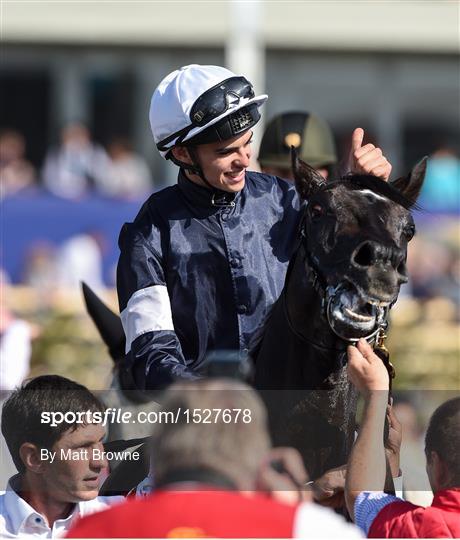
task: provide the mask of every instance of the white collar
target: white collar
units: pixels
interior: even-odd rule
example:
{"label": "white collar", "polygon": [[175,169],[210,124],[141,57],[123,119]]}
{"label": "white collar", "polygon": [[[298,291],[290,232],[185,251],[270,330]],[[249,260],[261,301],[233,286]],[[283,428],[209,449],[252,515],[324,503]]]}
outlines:
{"label": "white collar", "polygon": [[[26,533],[30,527],[49,531],[51,529],[48,525],[44,517],[39,513],[21,497],[18,494],[19,489],[20,475],[18,474],[9,479],[4,497],[5,511],[8,514],[13,534],[19,535],[22,531]],[[77,503],[68,517],[58,520],[54,523],[53,528],[69,530],[71,523],[82,514],[81,503]]]}

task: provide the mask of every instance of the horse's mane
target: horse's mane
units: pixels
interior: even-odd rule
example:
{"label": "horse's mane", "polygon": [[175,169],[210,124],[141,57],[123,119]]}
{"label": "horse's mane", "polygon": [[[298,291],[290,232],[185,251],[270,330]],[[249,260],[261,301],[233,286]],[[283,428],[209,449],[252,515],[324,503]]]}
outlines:
{"label": "horse's mane", "polygon": [[325,189],[329,189],[337,185],[345,185],[349,189],[359,190],[364,189],[368,189],[377,194],[385,197],[409,210],[413,209],[420,210],[420,207],[412,200],[403,195],[401,192],[390,183],[371,175],[349,174],[342,177],[326,184]]}

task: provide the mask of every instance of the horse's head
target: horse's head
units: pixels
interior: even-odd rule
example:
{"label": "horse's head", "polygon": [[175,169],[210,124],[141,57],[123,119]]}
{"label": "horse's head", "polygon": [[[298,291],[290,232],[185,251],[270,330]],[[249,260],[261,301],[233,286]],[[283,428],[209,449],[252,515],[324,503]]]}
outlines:
{"label": "horse's head", "polygon": [[292,157],[296,188],[301,198],[307,201],[302,230],[307,256],[308,271],[324,294],[327,318],[333,331],[341,337],[351,340],[372,335],[385,322],[388,310],[397,298],[401,284],[408,281],[406,263],[407,245],[416,230],[410,210],[414,206],[422,186],[426,169],[426,158],[417,164],[408,176],[387,183],[373,176],[361,175],[351,175],[327,182],[323,177],[307,164],[301,161],[293,150]]}

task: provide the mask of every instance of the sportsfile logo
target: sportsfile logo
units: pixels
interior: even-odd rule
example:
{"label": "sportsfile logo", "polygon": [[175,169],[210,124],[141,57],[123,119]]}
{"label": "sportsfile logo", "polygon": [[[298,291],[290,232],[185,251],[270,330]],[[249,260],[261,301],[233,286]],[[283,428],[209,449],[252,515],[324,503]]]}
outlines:
{"label": "sportsfile logo", "polygon": [[63,423],[70,424],[100,424],[104,427],[108,424],[126,424],[131,423],[148,424],[183,423],[225,424],[242,422],[246,424],[252,422],[252,413],[250,409],[232,408],[223,409],[219,408],[189,409],[180,407],[175,411],[140,411],[134,414],[130,411],[124,411],[119,408],[109,408],[104,411],[68,411],[64,413],[59,411],[41,412],[41,423],[55,427]]}
{"label": "sportsfile logo", "polygon": [[78,412],[68,411],[64,413],[59,411],[53,412],[46,411],[41,413],[41,424],[48,424],[52,427],[55,427],[63,423],[72,424],[101,424],[105,426],[109,423],[129,423],[133,414],[128,411],[123,411],[118,408],[109,408],[104,411],[76,411]]}

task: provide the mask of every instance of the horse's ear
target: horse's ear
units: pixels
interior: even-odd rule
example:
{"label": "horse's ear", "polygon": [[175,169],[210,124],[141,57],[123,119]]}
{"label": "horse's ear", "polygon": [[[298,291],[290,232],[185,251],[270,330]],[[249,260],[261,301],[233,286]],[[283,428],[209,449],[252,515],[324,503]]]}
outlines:
{"label": "horse's ear", "polygon": [[81,282],[84,299],[88,313],[95,324],[103,341],[108,347],[110,355],[115,363],[124,357],[125,351],[126,340],[120,317],[111,310],[92,290],[86,283]]}
{"label": "horse's ear", "polygon": [[325,183],[325,179],[312,167],[300,159],[299,159],[297,151],[295,147],[291,145],[291,159],[293,175],[294,175],[296,189],[301,199],[307,200]]}
{"label": "horse's ear", "polygon": [[391,182],[391,185],[399,191],[414,205],[422,188],[426,173],[427,163],[427,157],[425,156],[416,164],[408,175],[404,177],[401,177]]}

